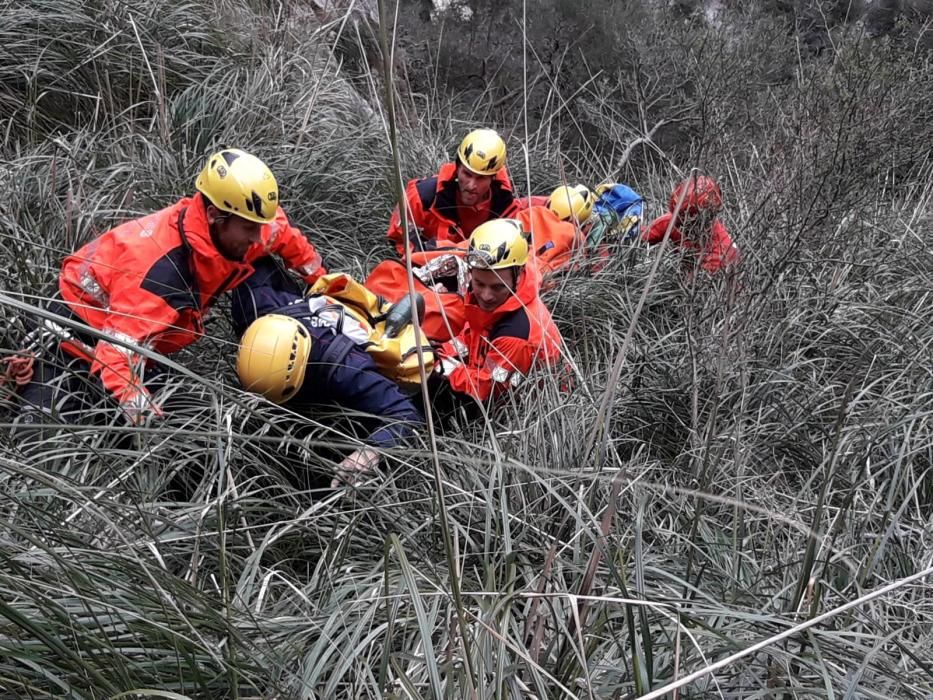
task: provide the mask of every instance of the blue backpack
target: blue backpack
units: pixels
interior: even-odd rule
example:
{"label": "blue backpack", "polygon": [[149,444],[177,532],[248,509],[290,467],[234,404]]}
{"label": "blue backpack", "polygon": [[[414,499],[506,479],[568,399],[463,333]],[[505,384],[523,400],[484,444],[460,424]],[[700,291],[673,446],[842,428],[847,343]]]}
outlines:
{"label": "blue backpack", "polygon": [[595,246],[602,242],[626,242],[639,238],[644,202],[642,197],[627,185],[614,183],[597,186],[598,198],[594,206],[595,221],[587,237],[588,245]]}

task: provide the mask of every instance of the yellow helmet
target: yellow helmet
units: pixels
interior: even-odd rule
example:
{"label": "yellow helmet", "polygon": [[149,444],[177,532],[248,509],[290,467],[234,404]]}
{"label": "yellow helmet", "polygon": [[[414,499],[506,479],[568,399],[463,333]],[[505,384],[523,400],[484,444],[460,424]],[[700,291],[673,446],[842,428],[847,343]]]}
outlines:
{"label": "yellow helmet", "polygon": [[596,198],[586,186],[579,184],[575,186],[561,186],[553,190],[547,201],[548,208],[560,219],[564,221],[574,220],[579,223],[587,221],[592,213]]}
{"label": "yellow helmet", "polygon": [[469,170],[478,175],[494,175],[505,165],[506,157],[506,144],[497,132],[491,129],[478,129],[470,132],[459,145],[458,154],[459,161]]}
{"label": "yellow helmet", "polygon": [[218,209],[257,223],[265,224],[274,221],[278,204],[278,189],[275,177],[266,165],[256,157],[238,149],[225,149],[212,155],[196,180],[196,188]]}
{"label": "yellow helmet", "polygon": [[284,315],[270,314],[257,319],[247,328],[241,340],[237,358],[237,373],[245,389],[261,394],[274,403],[284,403],[296,393],[303,383],[313,340],[307,329],[296,319]]}
{"label": "yellow helmet", "polygon": [[511,219],[495,219],[482,224],[475,229],[470,237],[467,255],[467,263],[471,268],[490,269],[501,269],[523,265],[527,262],[529,251],[528,237],[517,220]]}

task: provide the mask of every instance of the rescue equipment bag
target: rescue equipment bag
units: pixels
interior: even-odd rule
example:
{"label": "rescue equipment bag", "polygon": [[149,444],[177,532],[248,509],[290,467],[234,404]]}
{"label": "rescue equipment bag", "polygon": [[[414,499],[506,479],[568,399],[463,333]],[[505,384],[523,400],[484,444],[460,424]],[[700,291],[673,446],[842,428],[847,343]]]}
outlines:
{"label": "rescue equipment bag", "polygon": [[616,183],[600,184],[596,189],[598,198],[594,206],[594,222],[587,236],[587,247],[595,248],[603,243],[626,242],[637,239],[640,233],[644,201],[642,197],[627,185]]}

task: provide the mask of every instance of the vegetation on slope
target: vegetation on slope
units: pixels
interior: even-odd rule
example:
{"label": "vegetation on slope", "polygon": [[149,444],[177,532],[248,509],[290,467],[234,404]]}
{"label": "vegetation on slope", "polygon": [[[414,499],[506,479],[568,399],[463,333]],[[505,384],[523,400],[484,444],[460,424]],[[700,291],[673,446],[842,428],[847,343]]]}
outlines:
{"label": "vegetation on slope", "polygon": [[[489,24],[486,36],[535,29],[483,67],[481,88],[435,79],[447,53],[419,59],[403,11],[393,86],[400,112],[399,149],[406,178],[432,171],[469,127],[493,124],[509,137],[511,171],[522,192],[543,192],[562,180],[626,179],[660,212],[674,180],[694,166],[716,175],[728,195],[726,221],[746,257],[738,279],[683,278],[673,255],[631,247],[597,276],[568,275],[549,295],[575,374],[569,394],[548,376],[477,424],[448,425],[438,441],[443,495],[436,490],[428,444],[390,454],[385,475],[357,493],[335,494],[316,488],[336,453],[354,440],[333,416],[296,414],[240,392],[231,369],[235,339],[221,313],[204,341],[173,359],[196,374],[175,372],[167,421],[154,429],[129,429],[103,410],[28,453],[8,434],[16,400],[4,389],[0,465],[0,687],[3,695],[26,697],[285,697],[631,697],[649,693],[737,655],[679,690],[682,697],[929,697],[933,692],[933,637],[928,572],[933,563],[933,322],[931,58],[911,34],[870,40],[853,24],[829,32],[833,50],[807,56],[779,18],[753,9],[730,9],[713,25],[661,7],[580,23],[572,47],[548,45],[547,12],[500,2],[510,20]],[[395,188],[374,29],[358,15],[316,16],[297,3],[153,3],[144,8],[112,0],[36,0],[0,7],[0,192],[2,353],[15,352],[23,338],[25,311],[50,293],[61,258],[100,231],[187,194],[206,153],[224,143],[260,154],[278,174],[287,211],[323,251],[331,268],[362,275],[390,251],[382,239]],[[619,38],[611,62],[605,62],[606,36]]]}

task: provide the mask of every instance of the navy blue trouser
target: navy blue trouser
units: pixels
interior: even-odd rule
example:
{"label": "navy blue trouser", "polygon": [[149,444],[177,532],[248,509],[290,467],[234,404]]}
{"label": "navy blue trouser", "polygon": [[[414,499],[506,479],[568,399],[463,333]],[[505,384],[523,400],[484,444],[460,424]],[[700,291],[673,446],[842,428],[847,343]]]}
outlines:
{"label": "navy blue trouser", "polygon": [[240,334],[258,317],[272,313],[284,313],[295,318],[307,328],[313,340],[304,383],[295,399],[302,402],[336,404],[347,410],[375,418],[378,424],[370,434],[366,442],[379,447],[390,447],[413,436],[413,426],[424,422],[422,413],[396,383],[380,373],[376,364],[365,350],[348,342],[347,337],[335,335],[331,329],[314,326],[306,305],[295,304],[303,299],[302,289],[272,259],[266,258],[255,262],[256,272],[233,291],[232,311],[234,328]]}

